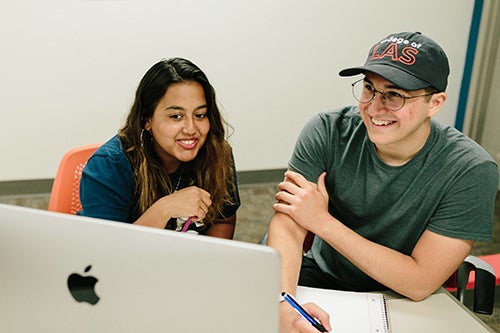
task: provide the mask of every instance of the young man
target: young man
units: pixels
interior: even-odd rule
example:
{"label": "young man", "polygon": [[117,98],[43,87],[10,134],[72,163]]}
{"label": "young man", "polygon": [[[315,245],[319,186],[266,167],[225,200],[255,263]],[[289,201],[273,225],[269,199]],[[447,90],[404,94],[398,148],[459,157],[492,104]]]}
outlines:
{"label": "young man", "polygon": [[[377,43],[371,48],[364,66],[341,70],[340,76],[364,74],[364,78],[352,84],[353,94],[360,105],[318,114],[309,121],[300,134],[287,171],[276,195],[275,214],[270,225],[268,243],[282,255],[282,290],[294,294],[297,284],[322,288],[359,291],[391,289],[414,300],[422,300],[443,284],[469,253],[475,240],[491,241],[491,230],[498,179],[497,165],[484,149],[460,132],[430,119],[441,109],[447,97],[445,92],[449,70],[446,54],[436,42],[421,34],[404,32],[390,35]],[[281,304],[281,332],[313,332],[318,331],[300,317],[286,304]],[[308,231],[316,235],[311,249],[304,257],[301,248]],[[316,306],[308,304],[307,308],[329,328],[327,315]]]}

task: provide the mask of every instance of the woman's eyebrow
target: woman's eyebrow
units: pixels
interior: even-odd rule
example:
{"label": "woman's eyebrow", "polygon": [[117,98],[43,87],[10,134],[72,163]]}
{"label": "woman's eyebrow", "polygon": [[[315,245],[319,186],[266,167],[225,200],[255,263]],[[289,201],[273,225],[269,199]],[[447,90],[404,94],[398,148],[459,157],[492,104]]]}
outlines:
{"label": "woman's eyebrow", "polygon": [[195,111],[197,111],[201,109],[206,109],[208,108],[207,104],[202,104],[204,105],[201,105],[196,108],[195,107]]}
{"label": "woman's eyebrow", "polygon": [[[168,106],[164,109],[165,111],[170,110],[177,110],[182,111],[186,110],[185,108],[177,105],[172,105]],[[206,103],[195,108],[194,111],[199,111],[197,110],[208,108]]]}
{"label": "woman's eyebrow", "polygon": [[168,106],[164,109],[167,110],[184,110],[184,108],[180,106],[175,105],[172,105]]}

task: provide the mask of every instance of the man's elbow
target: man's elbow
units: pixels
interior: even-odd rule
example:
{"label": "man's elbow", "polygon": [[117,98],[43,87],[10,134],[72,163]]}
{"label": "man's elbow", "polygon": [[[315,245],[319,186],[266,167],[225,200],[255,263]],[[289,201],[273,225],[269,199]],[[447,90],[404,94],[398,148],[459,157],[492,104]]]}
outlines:
{"label": "man's elbow", "polygon": [[425,300],[427,297],[434,293],[437,289],[437,288],[426,287],[422,287],[420,288],[412,288],[404,295],[413,301],[418,302]]}

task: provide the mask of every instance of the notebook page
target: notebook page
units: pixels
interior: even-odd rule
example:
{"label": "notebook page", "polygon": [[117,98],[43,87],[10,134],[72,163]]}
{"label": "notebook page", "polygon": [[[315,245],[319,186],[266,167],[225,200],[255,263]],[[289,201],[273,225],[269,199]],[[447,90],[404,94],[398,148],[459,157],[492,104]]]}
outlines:
{"label": "notebook page", "polygon": [[315,303],[329,313],[332,327],[332,332],[353,333],[390,333],[386,302],[383,295],[379,293],[368,293],[350,292],[304,287],[298,286],[296,298],[300,303],[306,303],[311,302]]}

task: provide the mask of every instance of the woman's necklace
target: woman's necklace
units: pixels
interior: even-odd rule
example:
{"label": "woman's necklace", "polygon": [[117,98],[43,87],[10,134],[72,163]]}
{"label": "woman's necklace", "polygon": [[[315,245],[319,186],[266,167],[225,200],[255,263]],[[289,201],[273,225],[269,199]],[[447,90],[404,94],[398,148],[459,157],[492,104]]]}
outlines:
{"label": "woman's necklace", "polygon": [[[187,217],[180,217],[176,219],[176,231],[180,231],[183,230],[184,232],[188,230],[189,224],[187,226],[186,223],[191,223],[189,218]],[[180,172],[179,177],[177,180],[174,190],[174,192],[178,190],[180,186],[182,179],[183,172],[183,168],[181,168]],[[194,222],[194,224],[198,227],[203,226],[205,222],[201,221]],[[193,233],[197,233],[197,231],[193,230],[190,231]],[[182,228],[185,227],[185,229]]]}
{"label": "woman's necklace", "polygon": [[182,177],[182,175],[179,175],[179,177],[175,186],[174,191],[174,192],[178,190],[179,188]]}
{"label": "woman's necklace", "polygon": [[[182,228],[185,224],[187,222],[188,218],[177,218],[176,221],[176,231],[181,231]],[[181,168],[180,173],[175,186],[173,192],[175,192],[178,190],[181,183],[183,172],[183,168],[182,170]]]}
{"label": "woman's necklace", "polygon": [[181,167],[180,173],[175,186],[174,188],[174,192],[178,190],[181,183],[183,173],[183,169]]}

